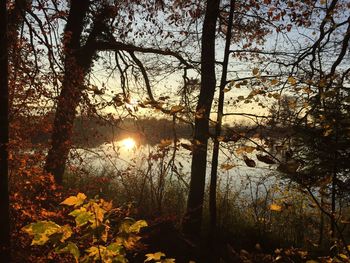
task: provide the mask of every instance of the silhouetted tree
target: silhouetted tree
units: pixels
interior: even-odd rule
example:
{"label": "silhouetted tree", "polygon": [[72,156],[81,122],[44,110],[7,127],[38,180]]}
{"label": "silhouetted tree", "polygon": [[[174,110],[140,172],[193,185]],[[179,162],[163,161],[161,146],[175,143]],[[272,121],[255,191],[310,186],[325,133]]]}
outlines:
{"label": "silhouetted tree", "polygon": [[10,228],[9,205],[8,178],[8,154],[9,132],[9,121],[8,116],[9,112],[8,103],[8,55],[7,32],[7,18],[6,1],[2,0],[0,3],[0,128],[0,200],[0,226],[1,224],[0,233],[0,259],[4,262],[10,262]]}
{"label": "silhouetted tree", "polygon": [[195,127],[193,142],[194,147],[191,168],[191,178],[188,201],[186,214],[183,223],[183,229],[184,233],[190,236],[196,237],[200,236],[202,221],[202,216],[204,197],[207,157],[207,149],[209,134],[209,118],[211,111],[212,104],[216,87],[215,62],[215,50],[216,24],[219,13],[219,8],[220,0],[208,0],[205,11],[205,17],[203,25],[201,56],[201,84],[198,103],[196,108]]}
{"label": "silhouetted tree", "polygon": [[[148,48],[125,43],[118,40],[113,34],[114,24],[109,21],[115,19],[123,6],[102,1],[101,3],[84,2],[73,0],[70,3],[69,13],[65,27],[63,40],[64,46],[64,65],[63,80],[60,94],[58,100],[53,128],[51,148],[48,153],[45,167],[46,171],[52,173],[59,184],[62,183],[65,166],[72,143],[72,130],[77,108],[82,99],[84,89],[86,89],[86,78],[91,69],[94,60],[98,52],[103,51],[109,51],[115,53],[116,58],[120,56],[120,52],[123,51],[130,53],[136,64],[141,68],[146,84],[150,84],[141,63],[133,52],[150,53],[176,57],[182,64],[187,64],[185,60],[178,54],[169,50],[162,50],[159,48]],[[126,100],[128,95],[123,84],[122,85],[123,92]],[[92,8],[96,8],[92,21],[90,21]],[[151,100],[153,98],[150,89],[149,85],[146,85]],[[125,78],[122,72],[121,78]],[[153,12],[156,9],[149,9]],[[91,24],[87,23],[88,19]],[[128,31],[127,27],[124,31]]]}

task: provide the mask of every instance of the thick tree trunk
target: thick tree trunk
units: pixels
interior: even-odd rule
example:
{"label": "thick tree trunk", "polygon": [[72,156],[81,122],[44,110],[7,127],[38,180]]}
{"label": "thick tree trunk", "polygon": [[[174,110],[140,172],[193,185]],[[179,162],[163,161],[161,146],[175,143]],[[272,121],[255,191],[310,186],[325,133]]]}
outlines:
{"label": "thick tree trunk", "polygon": [[204,198],[207,156],[207,146],[209,134],[209,117],[216,87],[215,66],[215,39],[216,25],[219,9],[220,0],[208,0],[207,3],[206,12],[203,27],[201,61],[201,85],[198,104],[196,110],[194,139],[193,143],[194,145],[191,169],[191,180],[186,214],[183,221],[183,232],[187,235],[194,237],[199,237],[201,231],[202,215]]}
{"label": "thick tree trunk", "polygon": [[61,93],[59,96],[55,117],[52,135],[52,143],[51,148],[48,153],[45,168],[46,171],[53,174],[57,183],[62,184],[65,167],[71,145],[71,141],[73,125],[76,113],[76,109],[80,101],[82,89],[84,85],[84,79],[91,66],[93,56],[95,52],[91,50],[83,50],[81,46],[81,41],[84,21],[89,5],[89,1],[72,0],[71,3],[70,12],[65,30],[64,42],[65,44],[65,70]]}
{"label": "thick tree trunk", "polygon": [[[84,82],[84,73],[79,71],[75,74],[67,71],[65,75],[61,93],[58,100],[54,122],[52,136],[51,148],[48,153],[45,167],[46,171],[54,175],[55,180],[58,184],[62,184],[65,167],[71,145],[72,130],[76,112],[76,108],[80,102],[81,92],[80,88],[81,88]],[[71,69],[77,68],[77,65],[72,65]]]}
{"label": "thick tree trunk", "polygon": [[9,92],[8,87],[8,56],[7,33],[7,18],[6,1],[2,0],[0,2],[0,256],[1,262],[10,262],[10,228],[9,205],[8,176],[8,153],[9,131],[9,122],[8,115],[9,111],[8,96]]}

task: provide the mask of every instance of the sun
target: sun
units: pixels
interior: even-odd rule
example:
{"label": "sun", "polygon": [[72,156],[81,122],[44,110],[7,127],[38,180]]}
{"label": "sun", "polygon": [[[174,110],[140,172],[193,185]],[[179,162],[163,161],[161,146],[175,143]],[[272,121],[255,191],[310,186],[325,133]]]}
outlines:
{"label": "sun", "polygon": [[135,140],[129,137],[130,138],[123,139],[121,142],[122,145],[125,149],[130,150],[136,147],[136,143]]}

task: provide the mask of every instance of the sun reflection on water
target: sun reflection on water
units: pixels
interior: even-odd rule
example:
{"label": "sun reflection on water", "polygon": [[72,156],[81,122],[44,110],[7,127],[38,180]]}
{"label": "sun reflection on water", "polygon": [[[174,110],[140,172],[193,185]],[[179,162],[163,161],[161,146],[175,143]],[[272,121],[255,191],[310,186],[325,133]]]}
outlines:
{"label": "sun reflection on water", "polygon": [[121,142],[122,147],[127,150],[130,150],[135,148],[136,147],[136,143],[134,139],[129,137],[124,139]]}

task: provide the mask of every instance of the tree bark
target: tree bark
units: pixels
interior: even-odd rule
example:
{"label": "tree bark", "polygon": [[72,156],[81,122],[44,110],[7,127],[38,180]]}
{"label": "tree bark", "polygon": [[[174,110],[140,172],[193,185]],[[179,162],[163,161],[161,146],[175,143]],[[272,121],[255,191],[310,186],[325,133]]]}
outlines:
{"label": "tree bark", "polygon": [[64,77],[61,92],[59,96],[55,116],[51,141],[51,148],[48,153],[45,166],[46,171],[54,175],[55,180],[58,184],[62,184],[65,167],[71,145],[71,140],[74,120],[76,113],[76,109],[80,101],[84,84],[85,77],[91,66],[93,56],[96,52],[92,49],[82,48],[81,43],[82,33],[84,24],[84,20],[89,7],[89,1],[72,0],[69,15],[64,34],[64,40],[65,46]]}
{"label": "tree bark", "polygon": [[8,100],[9,96],[8,83],[8,63],[7,20],[6,0],[1,0],[0,3],[0,227],[0,258],[2,262],[10,262],[10,227],[9,204],[8,175],[8,153],[9,131],[9,120],[8,116],[9,112]]}
{"label": "tree bark", "polygon": [[186,235],[199,238],[201,230],[202,216],[204,197],[207,159],[207,148],[209,133],[209,119],[213,100],[216,86],[215,67],[215,42],[216,22],[218,17],[220,0],[208,0],[207,3],[205,17],[203,27],[201,58],[201,85],[198,103],[196,108],[195,127],[193,142],[194,148],[192,158],[190,187],[186,214],[183,221],[183,231]]}
{"label": "tree bark", "polygon": [[235,0],[230,0],[230,9],[226,37],[222,72],[219,91],[218,106],[217,119],[215,127],[215,131],[214,144],[213,148],[211,170],[210,185],[209,202],[210,224],[210,232],[211,240],[214,240],[214,236],[216,231],[217,223],[217,205],[216,201],[217,185],[217,172],[218,168],[219,148],[220,146],[218,137],[220,136],[222,128],[222,122],[224,106],[225,89],[227,82],[227,74],[228,66],[230,51],[230,47],[232,34],[233,20],[234,8]]}

